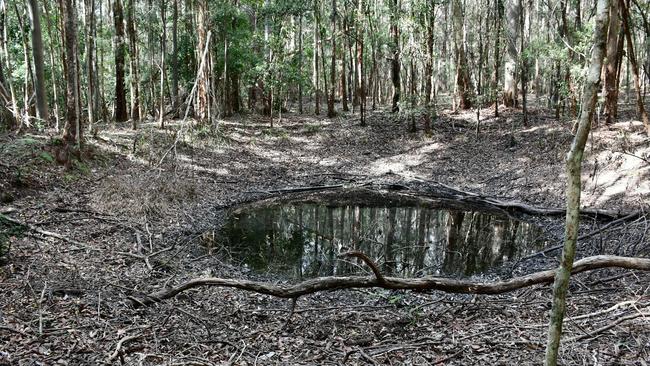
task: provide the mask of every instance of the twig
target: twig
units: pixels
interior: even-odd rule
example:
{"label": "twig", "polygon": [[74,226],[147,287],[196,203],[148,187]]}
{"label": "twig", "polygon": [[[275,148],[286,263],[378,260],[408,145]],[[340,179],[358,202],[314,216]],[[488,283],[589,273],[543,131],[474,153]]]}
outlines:
{"label": "twig", "polygon": [[650,316],[650,312],[639,312],[630,315],[619,318],[617,320],[597,329],[594,330],[586,334],[570,338],[566,341],[570,342],[574,342],[593,337],[610,329],[623,322],[637,318],[642,317]]}
{"label": "twig", "polygon": [[293,315],[294,315],[298,297],[297,297],[290,299],[292,300],[291,305],[290,311],[285,323],[281,329],[285,329],[289,325]]}
{"label": "twig", "polygon": [[360,259],[370,267],[379,283],[385,283],[386,281],[384,277],[380,271],[377,265],[367,255],[362,252],[358,251],[349,251],[339,255],[339,257],[355,257]]}
{"label": "twig", "polygon": [[341,188],[345,186],[341,184],[337,184],[335,185],[327,185],[315,186],[295,187],[291,187],[262,191],[248,191],[245,193],[265,193],[269,194],[274,193],[293,193],[310,191],[325,190],[330,189]]}
{"label": "twig", "polygon": [[[582,235],[578,237],[578,241],[586,239],[603,232],[608,229],[619,224],[635,218],[642,215],[642,211],[638,211],[628,215],[612,221],[606,224],[601,227],[586,234]],[[550,252],[558,250],[563,248],[565,244],[560,244],[529,255],[522,258],[514,264],[515,265],[526,260],[542,255],[548,254]]]}
{"label": "twig", "polygon": [[376,365],[377,365],[377,362],[362,349],[363,348],[357,347],[357,350],[363,358],[370,362],[371,364]]}
{"label": "twig", "polygon": [[[354,288],[377,288],[411,290],[437,290],[452,293],[487,294],[499,294],[534,285],[552,282],[555,276],[555,268],[510,279],[491,283],[435,277],[415,278],[407,278],[385,277],[383,282],[375,277],[361,276],[339,277],[325,277],[307,280],[293,285],[278,285],[248,280],[230,279],[211,277],[193,279],[171,288],[165,288],[137,299],[130,298],[132,306],[149,305],[175,296],[180,293],[193,288],[205,286],[230,287],[283,298],[294,298],[318,292]],[[602,268],[617,267],[630,269],[650,271],[650,259],[602,255],[584,258],[575,262],[572,273],[578,273]]]}
{"label": "twig", "polygon": [[44,286],[41,292],[38,305],[39,305],[39,310],[38,308],[39,314],[39,335],[42,336],[43,334],[43,321],[42,306],[45,294],[47,287],[47,281],[45,281]]}
{"label": "twig", "polygon": [[42,235],[55,238],[63,241],[77,246],[83,249],[93,251],[102,251],[99,249],[90,247],[86,244],[80,242],[66,237],[57,233],[52,232],[43,230],[40,229],[31,224],[20,221],[1,214],[0,213],[0,218],[12,223],[26,228],[32,231]]}
{"label": "twig", "polygon": [[114,352],[109,356],[108,361],[109,362],[110,362],[120,355],[122,346],[126,343],[132,341],[141,337],[143,333],[139,333],[134,335],[124,337],[118,341]]}
{"label": "twig", "polygon": [[464,348],[460,348],[462,349],[451,355],[439,360],[436,361],[432,364],[435,365],[442,364],[456,357],[461,354],[464,350]]}
{"label": "twig", "polygon": [[625,151],[622,151],[623,154],[631,156],[639,159],[649,164],[650,164],[650,159],[645,158],[640,156],[634,155],[636,154],[629,153]]}

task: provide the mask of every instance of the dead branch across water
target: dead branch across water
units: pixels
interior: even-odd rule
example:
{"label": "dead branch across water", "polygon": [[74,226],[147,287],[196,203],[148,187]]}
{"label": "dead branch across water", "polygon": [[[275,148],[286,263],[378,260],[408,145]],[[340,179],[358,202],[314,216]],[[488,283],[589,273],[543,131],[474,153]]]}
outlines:
{"label": "dead branch across water", "polygon": [[[356,288],[378,288],[408,290],[435,290],[453,293],[484,294],[499,294],[538,284],[545,284],[553,281],[555,274],[555,269],[538,272],[498,282],[487,283],[456,279],[431,277],[423,278],[410,278],[355,276],[345,277],[324,277],[309,280],[292,285],[278,285],[262,282],[239,279],[229,279],[210,277],[193,279],[171,288],[165,288],[151,294],[139,297],[128,297],[132,306],[147,306],[166,299],[172,298],[182,292],[195,288],[205,286],[230,287],[273,296],[292,299],[317,292]],[[582,259],[574,263],[572,274],[598,269],[615,267],[628,269],[650,271],[650,259],[602,255],[598,255]]]}

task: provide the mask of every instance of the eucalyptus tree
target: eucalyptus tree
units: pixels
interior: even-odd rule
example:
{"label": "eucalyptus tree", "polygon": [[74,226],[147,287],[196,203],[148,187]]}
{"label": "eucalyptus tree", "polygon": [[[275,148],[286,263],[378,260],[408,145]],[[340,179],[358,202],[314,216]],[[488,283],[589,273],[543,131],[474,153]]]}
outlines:
{"label": "eucalyptus tree", "polygon": [[557,365],[558,354],[564,316],[566,311],[566,299],[568,287],[576,251],[580,217],[581,181],[581,168],[585,146],[589,135],[600,83],[602,67],[606,49],[606,42],[609,19],[609,5],[611,0],[598,0],[593,38],[593,48],[586,81],[583,89],[581,110],[578,127],[566,159],[567,184],[566,193],[567,205],[564,244],[560,266],[557,270],[553,286],[553,302],[549,327],[545,361],[545,366],[553,366]]}
{"label": "eucalyptus tree", "polygon": [[115,93],[114,112],[115,120],[118,122],[123,122],[128,119],[128,115],[126,102],[125,73],[124,69],[126,49],[124,39],[125,35],[124,26],[124,20],[122,0],[115,0],[113,4],[114,30],[115,28],[114,41],[115,81]]}
{"label": "eucalyptus tree", "polygon": [[27,4],[31,27],[31,31],[32,49],[34,69],[34,78],[37,113],[38,118],[47,121],[49,118],[48,105],[46,93],[46,83],[44,69],[44,54],[41,28],[39,4],[36,0],[27,0],[26,4]]}

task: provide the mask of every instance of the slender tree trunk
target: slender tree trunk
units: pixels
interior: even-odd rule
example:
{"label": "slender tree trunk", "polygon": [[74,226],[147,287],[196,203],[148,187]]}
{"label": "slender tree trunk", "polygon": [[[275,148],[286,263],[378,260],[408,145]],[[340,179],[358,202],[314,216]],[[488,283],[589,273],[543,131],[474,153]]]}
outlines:
{"label": "slender tree trunk", "polygon": [[[14,86],[11,70],[13,70],[11,59],[11,55],[8,50],[8,15],[7,0],[0,0],[0,6],[2,26],[2,48],[3,54],[5,61],[5,65],[8,72],[6,76],[8,85],[10,90],[11,98],[11,106],[13,115],[15,119],[19,119],[19,113],[17,105],[17,100],[16,93]],[[11,128],[16,126],[10,126]]]}
{"label": "slender tree trunk", "polygon": [[[299,69],[299,75],[303,76],[303,18],[302,14],[298,14],[298,47]],[[303,86],[302,79],[299,79],[298,84],[298,93],[299,113],[303,114],[304,110],[303,101]]]}
{"label": "slender tree trunk", "polygon": [[42,120],[47,121],[49,117],[47,98],[45,86],[46,84],[44,70],[44,56],[39,7],[37,0],[27,0],[27,6],[30,19],[31,27],[32,48],[35,76],[35,86],[36,98],[37,116]]}
{"label": "slender tree trunk", "polygon": [[57,75],[58,71],[55,61],[55,54],[59,51],[55,48],[53,39],[54,35],[52,27],[52,18],[50,14],[47,1],[44,2],[44,8],[45,16],[47,20],[47,28],[49,41],[48,43],[49,53],[49,57],[51,72],[52,76],[51,77],[54,105],[55,129],[57,133],[60,132],[59,100]]}
{"label": "slender tree trunk", "polygon": [[[75,9],[76,5],[74,0],[60,0],[63,17],[64,27],[64,39],[66,59],[66,123],[64,127],[63,138],[68,151],[71,149],[73,144],[81,145],[82,137],[81,120],[80,122],[78,107],[78,89],[77,70],[78,66],[77,59],[77,41],[76,36],[77,32],[76,15]],[[69,155],[64,160],[69,165]]]}
{"label": "slender tree trunk", "polygon": [[553,287],[553,303],[549,328],[545,362],[546,366],[556,366],[564,316],[566,309],[566,298],[568,286],[575,256],[580,217],[581,175],[581,167],[584,149],[588,138],[595,106],[605,50],[608,16],[609,0],[598,0],[593,39],[594,46],[592,52],[591,61],[582,97],[582,108],[577,131],[566,160],[567,178],[566,198],[567,202],[565,236],[564,247],[560,266],[557,270]]}
{"label": "slender tree trunk", "polygon": [[427,35],[426,39],[427,55],[425,66],[425,102],[426,114],[424,118],[424,130],[426,134],[431,134],[431,120],[436,112],[431,110],[431,97],[433,86],[433,74],[434,42],[435,8],[436,4],[435,0],[429,0],[427,9],[428,15],[426,19],[426,29]]}
{"label": "slender tree trunk", "polygon": [[123,122],[127,120],[128,116],[126,102],[125,77],[124,67],[125,57],[124,30],[124,22],[123,9],[121,0],[115,0],[113,9],[114,11],[114,18],[115,34],[114,38],[115,42],[115,100],[114,111],[116,122]]}
{"label": "slender tree trunk", "polygon": [[172,108],[175,117],[178,113],[179,101],[178,72],[178,0],[171,0],[172,2],[172,50],[170,62],[171,70],[171,88]]}
{"label": "slender tree trunk", "polygon": [[357,37],[357,75],[358,79],[357,82],[359,99],[360,115],[360,122],[361,126],[366,126],[365,105],[366,96],[365,93],[365,83],[363,74],[364,70],[363,65],[364,41],[364,36],[362,22],[364,18],[364,0],[357,0],[358,12]]}
{"label": "slender tree trunk", "polygon": [[513,107],[517,105],[517,74],[516,70],[519,57],[518,48],[518,39],[520,35],[519,23],[520,15],[522,10],[518,0],[506,0],[506,24],[507,46],[506,58],[505,62],[504,87],[503,95],[504,103],[507,107]]}
{"label": "slender tree trunk", "polygon": [[337,17],[336,0],[332,0],[332,11],[331,22],[332,28],[331,53],[330,78],[331,82],[330,93],[328,101],[328,112],[327,114],[329,118],[333,118],[336,115],[335,106],[336,78],[336,21]]}
{"label": "slender tree trunk", "polygon": [[603,88],[605,97],[604,108],[604,112],[606,120],[606,125],[615,122],[618,99],[618,72],[619,50],[619,36],[621,31],[618,0],[611,0],[609,11],[609,24],[607,38],[606,64],[604,70],[605,75]]}
{"label": "slender tree trunk", "polygon": [[[209,89],[211,69],[211,63],[207,60],[197,79],[197,99],[195,105],[195,112],[197,120],[202,123],[208,120]],[[197,0],[197,6],[198,30],[197,59],[201,62],[202,53],[207,45],[208,23],[208,6],[206,0]],[[209,51],[207,57],[210,58]]]}
{"label": "slender tree trunk", "polygon": [[520,71],[521,79],[522,103],[522,122],[524,126],[528,126],[528,117],[527,94],[527,87],[528,79],[527,75],[528,71],[528,63],[527,57],[525,53],[525,44],[526,38],[524,30],[525,26],[525,22],[524,18],[525,8],[523,5],[523,0],[518,0],[519,2],[518,6],[521,10],[519,16],[520,14],[520,49],[521,67]]}
{"label": "slender tree trunk", "polygon": [[137,42],[137,34],[135,26],[135,0],[129,0],[129,3],[127,11],[127,29],[129,40],[130,53],[129,64],[131,78],[130,83],[130,105],[132,124],[133,130],[137,129],[137,125],[140,120],[141,115],[140,108],[140,97],[139,48]]}
{"label": "slender tree trunk", "polygon": [[[627,56],[630,62],[632,71],[634,76],[634,81],[636,94],[637,108],[638,115],[642,120],[646,129],[647,134],[650,136],[650,119],[646,110],[645,109],[641,92],[641,79],[639,73],[639,69],[631,33],[629,26],[630,19],[629,8],[622,0],[620,0],[620,7],[622,11],[623,26],[627,43]],[[615,1],[617,0],[610,0]]]}
{"label": "slender tree trunk", "polygon": [[399,28],[399,15],[400,9],[398,0],[391,0],[390,19],[391,53],[392,53],[391,64],[391,79],[393,88],[392,97],[391,112],[395,113],[399,111],[399,103],[401,95],[400,64],[400,48],[399,39],[400,35]]}
{"label": "slender tree trunk", "polygon": [[494,64],[494,77],[493,82],[494,104],[494,110],[495,118],[499,118],[499,75],[500,57],[501,51],[500,46],[501,14],[501,5],[500,7],[501,0],[495,0],[495,16],[494,20],[495,36],[495,42],[494,51],[495,55]]}
{"label": "slender tree trunk", "polygon": [[94,26],[95,19],[94,15],[95,7],[95,0],[86,0],[85,6],[86,14],[85,13],[86,21],[86,67],[87,89],[88,128],[88,132],[92,134],[94,133],[95,116],[94,105],[94,94],[95,90],[94,86],[95,78],[95,74],[93,57],[94,47],[94,32],[95,24]]}
{"label": "slender tree trunk", "polygon": [[459,100],[459,107],[462,109],[472,109],[472,96],[473,90],[464,44],[463,29],[464,17],[462,5],[460,0],[452,0],[452,14],[454,29],[454,40],[456,68],[456,80],[455,84],[457,89],[457,93]]}
{"label": "slender tree trunk", "polygon": [[315,98],[314,114],[319,115],[320,113],[320,89],[319,66],[319,35],[320,31],[319,29],[320,25],[318,21],[319,17],[318,13],[319,11],[318,1],[316,0],[314,3],[314,32],[313,43],[313,83]]}
{"label": "slender tree trunk", "polygon": [[14,7],[16,14],[22,40],[23,52],[23,56],[25,68],[23,95],[24,118],[21,120],[19,129],[21,129],[24,124],[28,126],[30,122],[29,117],[36,114],[31,112],[31,106],[30,102],[33,91],[33,85],[34,77],[32,71],[32,59],[29,57],[30,53],[30,49],[27,32],[25,32],[25,26],[22,15],[18,8],[17,3],[14,3]]}
{"label": "slender tree trunk", "polygon": [[162,29],[160,41],[161,48],[160,53],[161,53],[160,68],[160,93],[159,116],[159,120],[160,128],[164,128],[165,110],[165,90],[166,66],[166,40],[167,36],[166,25],[166,0],[161,0],[160,14],[161,18]]}
{"label": "slender tree trunk", "polygon": [[[346,49],[345,44],[341,44],[341,66],[342,64],[341,73],[341,93],[342,109],[345,113],[349,111],[348,100],[347,82],[346,62],[347,64],[346,55]],[[344,33],[345,39],[348,36],[347,31],[347,13],[343,19],[343,23],[341,29]]]}

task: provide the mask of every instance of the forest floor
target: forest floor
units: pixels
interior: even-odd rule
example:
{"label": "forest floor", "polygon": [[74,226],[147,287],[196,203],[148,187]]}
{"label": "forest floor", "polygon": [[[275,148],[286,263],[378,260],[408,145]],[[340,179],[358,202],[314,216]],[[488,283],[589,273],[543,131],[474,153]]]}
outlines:
{"label": "forest floor", "polygon": [[[358,117],[328,119],[287,114],[271,128],[269,118],[247,115],[222,121],[216,129],[193,127],[190,122],[170,121],[164,131],[151,121],[132,132],[127,126],[103,125],[97,137],[90,139],[83,157],[68,169],[56,164],[57,141],[44,134],[0,135],[0,214],[31,226],[27,229],[0,218],[0,244],[11,247],[0,263],[0,365],[67,365],[122,364],[135,365],[371,364],[456,365],[479,364],[542,364],[551,296],[550,285],[540,285],[494,296],[361,289],[327,292],[301,297],[291,321],[287,322],[290,301],[233,289],[211,287],[192,290],[149,307],[133,309],[126,299],[202,275],[282,281],[253,274],[225,261],[214,235],[232,206],[265,198],[295,195],[276,191],[283,188],[334,185],[378,191],[395,185],[417,194],[449,186],[506,201],[516,201],[542,207],[563,207],[565,177],[563,160],[571,141],[570,121],[559,121],[541,111],[532,111],[528,126],[522,126],[520,112],[503,110],[501,119],[492,118],[492,111],[484,110],[478,137],[473,114],[441,113],[430,136],[408,132],[408,118],[380,112],[369,114],[367,127],[360,127]],[[650,359],[650,274],[611,269],[579,274],[572,281],[560,362],[564,365],[646,365]],[[619,124],[594,129],[585,155],[583,202],[586,207],[624,212],[647,209],[650,201],[650,141],[627,113]],[[645,215],[601,231],[581,243],[579,257],[594,254],[650,256],[650,223]],[[514,275],[556,266],[556,252],[514,265]],[[544,227],[554,244],[561,244],[563,217],[530,217]],[[596,230],[607,222],[591,218],[583,220],[582,232]]]}

